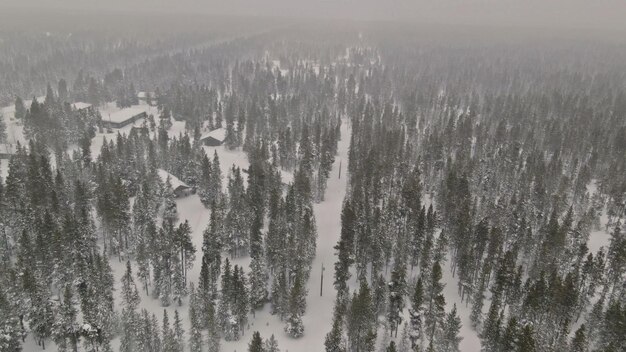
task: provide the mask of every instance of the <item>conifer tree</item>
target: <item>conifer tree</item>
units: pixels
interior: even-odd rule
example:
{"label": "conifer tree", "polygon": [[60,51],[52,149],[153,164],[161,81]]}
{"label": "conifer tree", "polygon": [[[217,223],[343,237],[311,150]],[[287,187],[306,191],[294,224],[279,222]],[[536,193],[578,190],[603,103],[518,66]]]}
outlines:
{"label": "conifer tree", "polygon": [[588,346],[587,339],[585,333],[585,326],[583,323],[576,331],[571,341],[570,350],[573,352],[584,352],[588,351]]}
{"label": "conifer tree", "polygon": [[179,315],[177,310],[175,310],[173,327],[173,331],[176,348],[177,351],[184,351],[184,331],[182,326],[182,322]]}
{"label": "conifer tree", "polygon": [[359,292],[355,294],[351,302],[350,308],[347,319],[348,333],[349,342],[352,351],[362,351],[366,350],[366,346],[368,334],[376,332],[376,325],[375,327],[376,318],[369,287],[365,280],[361,280]]}
{"label": "conifer tree", "polygon": [[137,314],[136,309],[140,302],[139,296],[132,274],[131,265],[129,261],[126,262],[126,271],[122,279],[122,300],[123,306],[122,315],[123,333],[120,346],[120,351],[131,352],[137,348],[138,342],[138,333],[137,329],[139,316]]}
{"label": "conifer tree", "polygon": [[266,339],[264,344],[264,348],[265,352],[280,352],[280,350],[278,346],[278,343],[274,336],[274,334],[272,334],[269,339]]}
{"label": "conifer tree", "polygon": [[197,295],[194,284],[192,282],[190,285],[189,312],[190,327],[189,334],[189,352],[203,352],[203,344],[202,325],[200,321],[201,317],[198,311],[200,307],[200,302]]}
{"label": "conifer tree", "polygon": [[342,319],[340,315],[335,308],[335,310],[332,327],[331,331],[326,335],[324,344],[325,346],[325,352],[345,352],[346,350],[343,338],[343,324]]}
{"label": "conifer tree", "polygon": [[287,317],[287,323],[285,327],[285,332],[293,338],[300,338],[304,333],[304,327],[301,318],[306,308],[306,290],[303,285],[301,273],[297,272],[294,279],[293,285],[290,291],[289,303]]}
{"label": "conifer tree", "polygon": [[404,297],[406,293],[406,270],[405,263],[402,262],[401,259],[397,259],[397,261],[394,265],[394,269],[391,276],[391,281],[389,284],[389,300],[388,319],[390,326],[390,333],[395,333],[396,338],[397,336],[398,329],[402,319],[402,312],[404,308]]}
{"label": "conifer tree", "polygon": [[248,352],[266,352],[265,348],[264,347],[263,339],[261,337],[259,332],[255,331],[252,335],[252,338],[248,346]]}
{"label": "conifer tree", "polygon": [[431,271],[430,272],[430,281],[427,290],[427,295],[428,303],[426,307],[425,314],[426,329],[430,341],[433,341],[437,330],[436,329],[441,327],[445,314],[444,308],[445,306],[445,299],[442,293],[444,285],[440,283],[442,276],[441,269],[439,262],[435,262]]}
{"label": "conifer tree", "polygon": [[52,330],[53,339],[59,350],[64,351],[68,350],[77,351],[80,338],[80,328],[77,322],[77,316],[78,312],[74,305],[73,293],[69,285],[65,287],[62,304],[55,320]]}
{"label": "conifer tree", "polygon": [[462,339],[459,335],[461,327],[461,321],[457,313],[457,309],[455,304],[443,323],[441,339],[439,343],[440,347],[440,351],[445,352],[459,352],[459,344]]}
{"label": "conifer tree", "polygon": [[415,349],[419,345],[422,338],[423,331],[422,330],[422,314],[424,299],[424,293],[422,279],[420,276],[417,281],[413,294],[411,298],[411,308],[409,312],[409,324],[408,331],[409,337],[411,344],[410,348]]}

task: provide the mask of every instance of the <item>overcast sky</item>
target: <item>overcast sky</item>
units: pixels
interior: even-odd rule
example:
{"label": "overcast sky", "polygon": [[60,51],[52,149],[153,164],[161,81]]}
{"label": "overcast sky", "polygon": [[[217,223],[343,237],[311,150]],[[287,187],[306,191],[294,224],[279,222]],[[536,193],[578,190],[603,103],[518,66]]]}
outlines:
{"label": "overcast sky", "polygon": [[166,12],[244,15],[249,16],[272,16],[296,18],[347,18],[361,20],[398,20],[418,22],[523,26],[597,28],[626,29],[626,0],[225,0],[221,1],[213,0],[0,0],[0,8],[22,8],[54,9],[66,11],[105,10],[140,12]]}

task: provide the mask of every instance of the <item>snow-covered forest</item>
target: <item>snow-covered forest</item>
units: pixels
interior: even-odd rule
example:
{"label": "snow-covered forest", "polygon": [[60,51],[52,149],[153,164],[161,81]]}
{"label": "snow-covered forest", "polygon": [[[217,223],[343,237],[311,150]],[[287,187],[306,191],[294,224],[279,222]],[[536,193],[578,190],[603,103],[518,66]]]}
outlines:
{"label": "snow-covered forest", "polygon": [[518,352],[626,352],[626,43],[623,36],[578,36],[563,30],[544,38],[529,30],[349,23],[237,19],[206,21],[194,18],[184,25],[169,26],[165,18],[121,18],[114,29],[102,19],[70,25],[65,21],[50,21],[17,30],[0,29],[0,329],[0,352],[38,351],[105,352],[453,352],[457,351]]}

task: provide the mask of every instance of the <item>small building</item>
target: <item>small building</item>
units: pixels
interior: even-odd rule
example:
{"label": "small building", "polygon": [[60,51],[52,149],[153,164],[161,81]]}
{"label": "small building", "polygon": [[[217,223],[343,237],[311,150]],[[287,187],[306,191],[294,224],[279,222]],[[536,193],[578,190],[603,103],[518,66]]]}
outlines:
{"label": "small building", "polygon": [[200,137],[200,141],[203,145],[208,146],[218,146],[222,145],[225,139],[226,135],[226,130],[223,128],[219,128],[204,134]]}
{"label": "small building", "polygon": [[102,127],[107,128],[121,128],[128,125],[133,123],[138,120],[145,118],[147,118],[147,114],[145,110],[141,108],[135,107],[131,107],[112,113],[107,116],[102,116]]}
{"label": "small building", "polygon": [[158,169],[157,171],[160,178],[164,184],[168,179],[168,178],[174,194],[177,198],[188,196],[195,193],[194,189],[183,182],[175,176],[166,171],[162,169]]}
{"label": "small building", "polygon": [[78,111],[85,110],[91,107],[92,105],[92,104],[81,102],[78,102],[71,104],[72,108],[73,108]]}
{"label": "small building", "polygon": [[153,92],[146,92],[142,91],[137,93],[137,98],[139,101],[148,103],[150,105],[154,105],[156,101],[155,96],[157,95]]}

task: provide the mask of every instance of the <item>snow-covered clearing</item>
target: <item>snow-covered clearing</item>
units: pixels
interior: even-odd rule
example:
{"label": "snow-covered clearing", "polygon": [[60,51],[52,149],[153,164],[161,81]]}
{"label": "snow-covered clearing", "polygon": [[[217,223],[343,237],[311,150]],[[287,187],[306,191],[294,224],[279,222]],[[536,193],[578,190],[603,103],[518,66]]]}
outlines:
{"label": "snow-covered clearing", "polygon": [[[15,116],[15,105],[12,105],[0,108],[0,118],[3,118],[6,128],[6,133],[7,137],[6,144],[14,146],[19,142],[23,146],[27,145],[27,142],[24,136],[23,129],[23,122],[16,119]],[[0,177],[4,180],[8,173],[8,159],[0,159]],[[25,100],[24,105],[29,108],[33,100]],[[39,103],[45,100],[45,96],[36,98]]]}
{"label": "snow-covered clearing", "polygon": [[[6,125],[7,137],[7,143],[11,144],[15,144],[18,142],[23,145],[26,145],[27,143],[23,133],[23,123],[17,119],[15,119],[15,105],[11,105],[6,107],[1,108],[1,114],[4,119]],[[31,105],[33,100],[24,100],[24,106],[28,109]],[[36,98],[39,103],[43,102],[45,100],[45,96],[37,97]]]}
{"label": "snow-covered clearing", "polygon": [[[600,223],[599,230],[595,230],[590,233],[587,245],[589,249],[589,252],[595,255],[603,246],[606,250],[610,243],[610,233],[607,229],[607,225],[609,221],[608,215],[605,207],[603,207],[600,215],[599,213]],[[592,180],[587,186],[587,192],[589,196],[589,199],[593,199],[597,192],[597,187],[596,180]]]}

